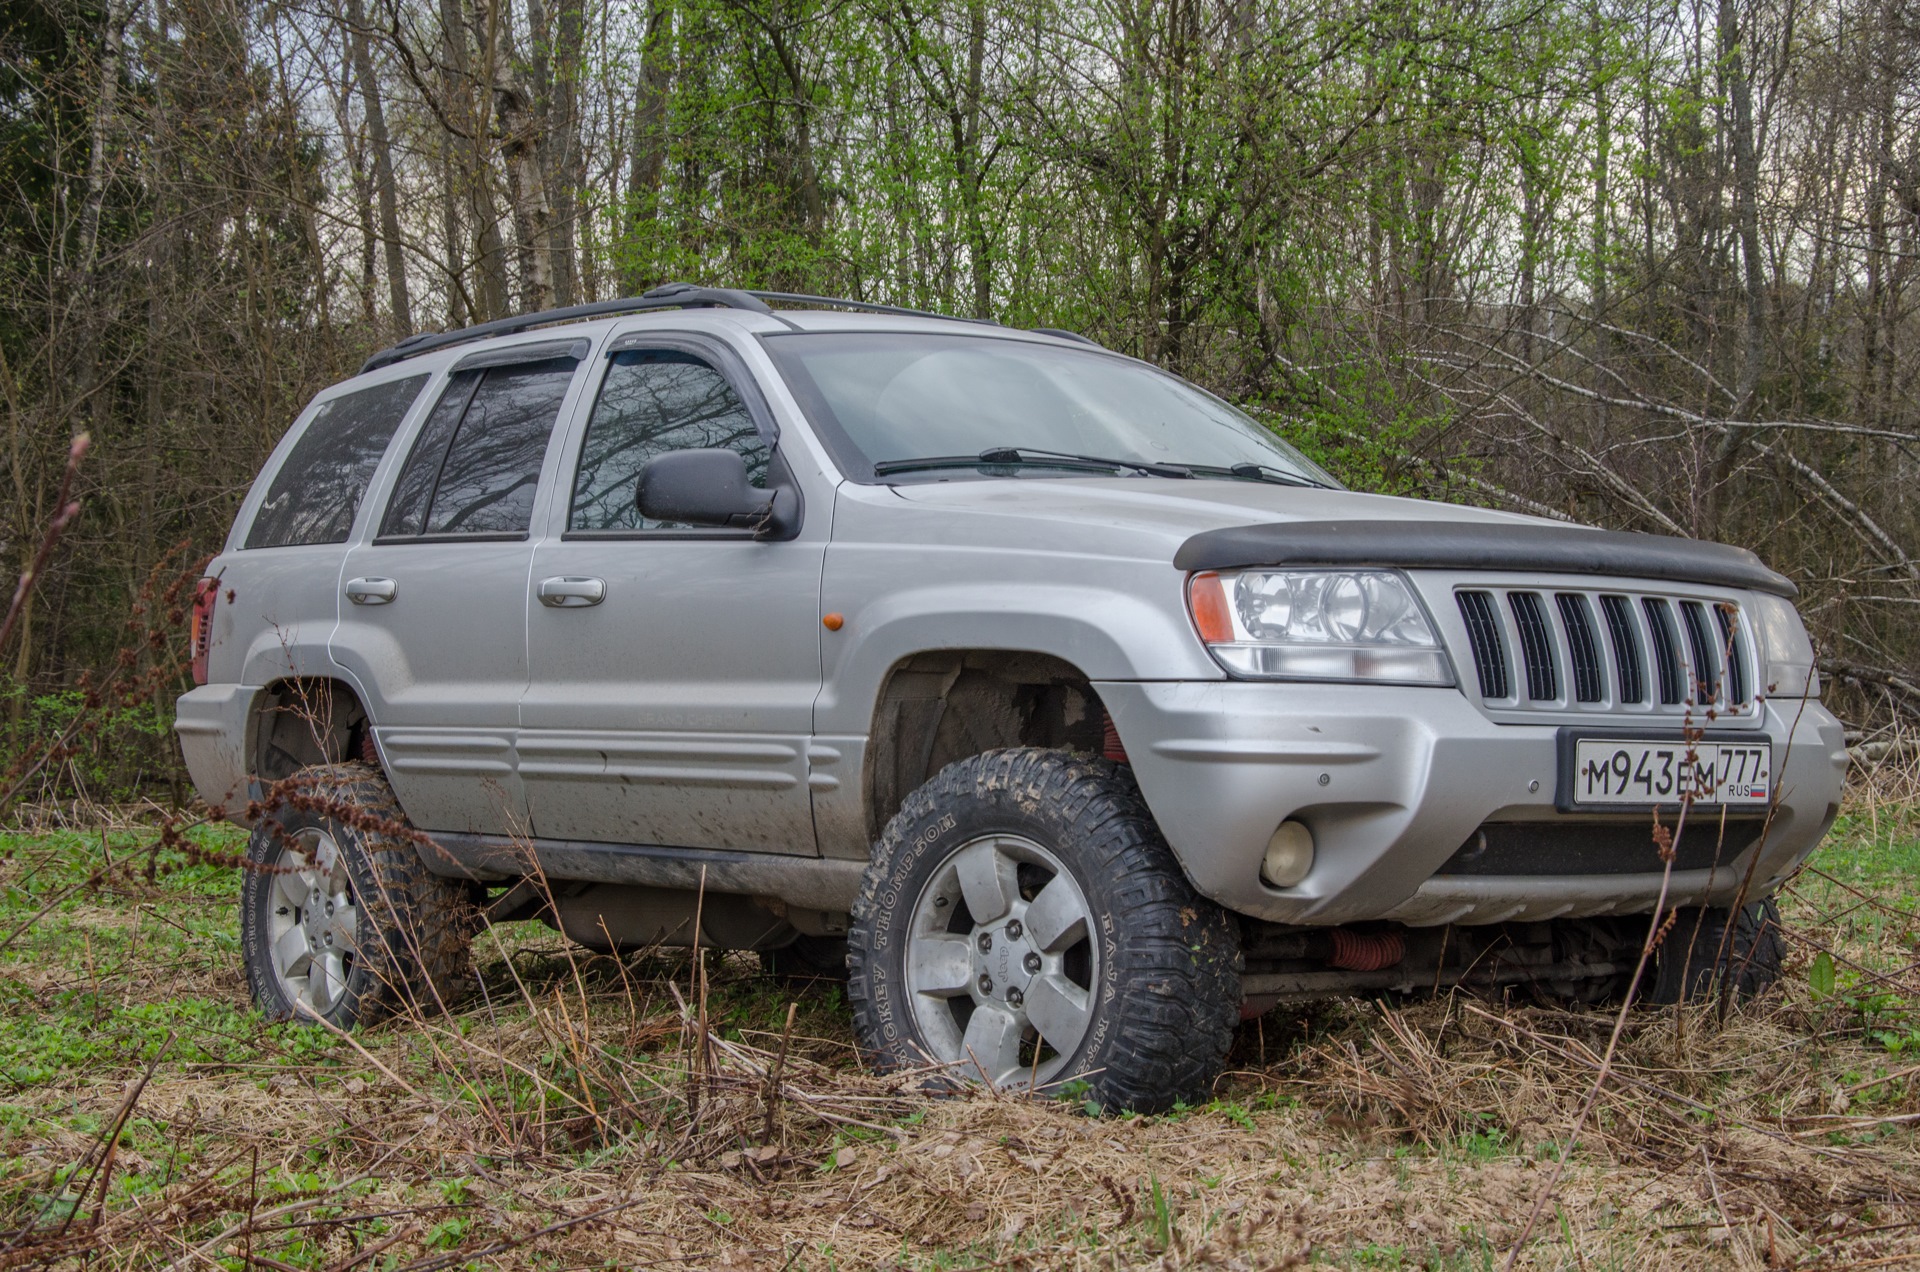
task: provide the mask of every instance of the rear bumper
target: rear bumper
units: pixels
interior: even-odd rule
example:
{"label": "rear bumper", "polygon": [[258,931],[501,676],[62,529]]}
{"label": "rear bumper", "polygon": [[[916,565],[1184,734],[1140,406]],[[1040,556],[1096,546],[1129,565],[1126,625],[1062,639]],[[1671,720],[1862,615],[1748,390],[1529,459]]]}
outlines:
{"label": "rear bumper", "polygon": [[223,818],[245,824],[245,810],[253,795],[246,762],[248,722],[258,687],[232,684],[210,684],[193,689],[177,700],[175,729],[188,772],[201,799]]}
{"label": "rear bumper", "polygon": [[[1101,682],[1096,688],[1115,721],[1146,800],[1198,891],[1233,911],[1276,922],[1321,925],[1387,918],[1415,925],[1494,922],[1649,911],[1661,893],[1662,874],[1435,875],[1485,822],[1571,820],[1555,808],[1559,725],[1494,724],[1454,688],[1219,682]],[[1750,877],[1751,895],[1764,895],[1812,850],[1837,814],[1846,762],[1841,725],[1818,701],[1768,703],[1762,731],[1772,740],[1779,804],[1764,840],[1713,869],[1673,871],[1667,892],[1672,903],[1727,903]],[[1299,886],[1277,890],[1259,879],[1259,864],[1275,826],[1292,817],[1313,829],[1315,865]],[[1700,809],[1689,833],[1709,833],[1718,813]],[[1645,821],[1651,834],[1651,814],[1614,816]]]}

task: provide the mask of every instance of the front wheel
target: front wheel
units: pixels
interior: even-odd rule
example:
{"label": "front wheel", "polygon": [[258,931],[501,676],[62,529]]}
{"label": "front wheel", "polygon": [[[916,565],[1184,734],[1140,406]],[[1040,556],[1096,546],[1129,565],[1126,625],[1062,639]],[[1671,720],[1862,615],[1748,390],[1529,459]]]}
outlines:
{"label": "front wheel", "polygon": [[1123,767],[1044,748],[993,751],[951,764],[910,796],[886,829],[866,872],[849,935],[849,993],[860,1045],[877,1068],[929,1070],[939,1080],[1054,1093],[1078,1081],[1101,1107],[1152,1111],[1205,1097],[1225,1057],[1238,1016],[1240,959],[1237,925],[1223,910],[1195,894]]}
{"label": "front wheel", "polygon": [[1682,907],[1656,953],[1654,975],[1646,1000],[1654,1005],[1705,1001],[1725,988],[1737,1001],[1757,997],[1771,987],[1779,976],[1787,953],[1781,916],[1773,898],[1765,898],[1735,911],[1725,907]]}

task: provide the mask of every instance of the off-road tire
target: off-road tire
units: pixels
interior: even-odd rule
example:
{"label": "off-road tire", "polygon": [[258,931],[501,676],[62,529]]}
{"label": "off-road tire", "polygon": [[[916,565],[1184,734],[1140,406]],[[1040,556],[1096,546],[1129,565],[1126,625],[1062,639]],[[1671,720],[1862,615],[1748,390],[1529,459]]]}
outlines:
{"label": "off-road tire", "polygon": [[845,938],[802,935],[791,944],[781,948],[761,951],[759,956],[763,973],[783,984],[802,988],[820,982],[843,983],[848,979],[847,960],[848,944]]}
{"label": "off-road tire", "polygon": [[338,846],[358,913],[356,942],[343,993],[321,1016],[340,1029],[369,1024],[407,1009],[436,1014],[455,1005],[472,988],[471,941],[479,918],[465,884],[433,874],[423,861],[418,841],[386,780],[371,766],[353,763],[307,767],[277,785],[250,835],[241,896],[242,950],[248,984],[256,1005],[270,1020],[285,1021],[302,1014],[275,968],[270,947],[276,876],[284,876],[287,849],[302,832],[321,831]]}
{"label": "off-road tire", "polygon": [[1151,1112],[1207,1098],[1226,1056],[1239,1015],[1241,958],[1237,923],[1225,911],[1195,893],[1145,805],[1129,768],[1060,750],[1021,748],[992,751],[952,763],[911,795],[883,832],[853,908],[848,961],[856,1038],[870,1064],[882,1071],[927,1067],[929,1052],[916,1023],[906,971],[911,914],[944,865],[984,836],[1016,835],[1048,849],[1071,873],[1087,903],[1099,965],[1089,992],[1092,1021],[1043,1094],[1069,1089],[1106,1109]]}
{"label": "off-road tire", "polygon": [[1748,904],[1737,912],[1727,908],[1684,908],[1656,952],[1653,979],[1646,1001],[1655,1005],[1709,1000],[1726,983],[1736,999],[1746,1000],[1764,993],[1779,977],[1786,952],[1781,916],[1772,898]]}

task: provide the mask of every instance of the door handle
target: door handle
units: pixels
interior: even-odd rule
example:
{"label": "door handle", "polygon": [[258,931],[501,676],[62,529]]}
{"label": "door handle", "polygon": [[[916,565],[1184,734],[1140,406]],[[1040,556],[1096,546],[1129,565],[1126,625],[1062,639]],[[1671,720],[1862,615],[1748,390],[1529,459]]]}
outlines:
{"label": "door handle", "polygon": [[586,607],[600,604],[606,597],[606,582],[598,577],[570,576],[557,576],[540,581],[537,590],[538,598],[545,606],[559,608]]}
{"label": "door handle", "polygon": [[394,579],[375,577],[360,577],[348,581],[345,585],[345,592],[349,600],[358,605],[379,605],[389,603],[395,599],[397,592],[397,585]]}

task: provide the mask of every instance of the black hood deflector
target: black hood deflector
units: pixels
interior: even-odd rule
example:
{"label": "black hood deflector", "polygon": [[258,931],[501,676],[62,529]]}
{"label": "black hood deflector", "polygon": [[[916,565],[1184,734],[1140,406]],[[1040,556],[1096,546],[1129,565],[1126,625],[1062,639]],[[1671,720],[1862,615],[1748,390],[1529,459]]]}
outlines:
{"label": "black hood deflector", "polygon": [[1175,553],[1174,566],[1188,571],[1268,566],[1363,566],[1605,575],[1744,588],[1793,599],[1798,587],[1745,549],[1707,541],[1566,526],[1484,522],[1338,520],[1264,524],[1217,529],[1192,536]]}

